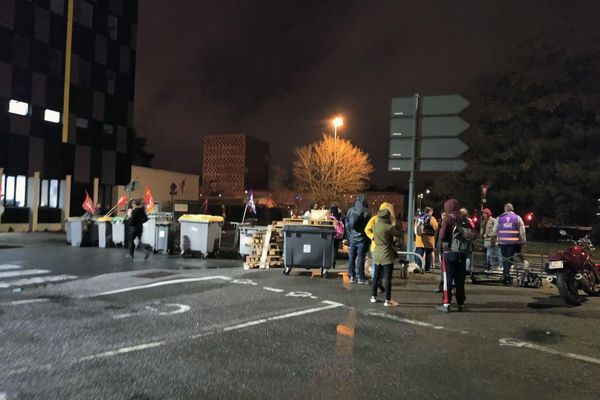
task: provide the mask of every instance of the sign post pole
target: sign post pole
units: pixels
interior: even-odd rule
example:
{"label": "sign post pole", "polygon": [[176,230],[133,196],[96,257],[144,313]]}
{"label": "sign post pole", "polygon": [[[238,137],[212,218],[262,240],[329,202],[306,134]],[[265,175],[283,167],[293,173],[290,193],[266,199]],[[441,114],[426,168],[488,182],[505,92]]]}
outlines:
{"label": "sign post pole", "polygon": [[412,143],[411,166],[409,182],[408,211],[407,222],[408,222],[407,229],[407,252],[414,252],[414,202],[415,198],[414,191],[414,185],[417,162],[417,151],[419,127],[420,97],[416,92],[414,95],[414,105],[413,128]]}

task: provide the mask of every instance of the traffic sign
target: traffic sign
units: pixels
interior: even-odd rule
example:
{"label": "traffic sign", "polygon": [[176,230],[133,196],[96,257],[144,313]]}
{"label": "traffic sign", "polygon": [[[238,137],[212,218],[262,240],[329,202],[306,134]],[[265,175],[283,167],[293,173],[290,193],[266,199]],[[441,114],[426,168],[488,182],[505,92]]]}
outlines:
{"label": "traffic sign", "polygon": [[460,159],[425,159],[420,161],[419,166],[419,170],[422,172],[433,172],[437,171],[444,172],[459,172],[466,168],[468,165],[464,160]]}
{"label": "traffic sign", "polygon": [[422,101],[422,115],[451,115],[458,114],[470,105],[470,102],[462,96],[458,94],[451,95],[423,96]]}
{"label": "traffic sign", "polygon": [[391,115],[394,117],[410,116],[414,116],[416,111],[415,106],[415,102],[414,97],[402,97],[392,98],[391,111]]}
{"label": "traffic sign", "polygon": [[[457,138],[425,138],[420,141],[420,159],[431,158],[451,158],[458,157],[466,151],[468,147],[464,142]],[[392,138],[390,141],[390,145],[389,158],[408,158],[412,157],[412,142],[411,138]]]}
{"label": "traffic sign", "polygon": [[[421,118],[421,128],[420,137],[454,137],[459,135],[466,130],[470,126],[468,122],[457,116],[431,116]],[[390,126],[390,137],[412,137],[414,130],[414,120],[411,118],[392,118]]]}
{"label": "traffic sign", "polygon": [[[461,159],[425,159],[418,162],[418,169],[422,172],[458,172],[467,167],[467,163]],[[390,159],[388,163],[388,171],[407,172],[411,172],[411,159]]]}

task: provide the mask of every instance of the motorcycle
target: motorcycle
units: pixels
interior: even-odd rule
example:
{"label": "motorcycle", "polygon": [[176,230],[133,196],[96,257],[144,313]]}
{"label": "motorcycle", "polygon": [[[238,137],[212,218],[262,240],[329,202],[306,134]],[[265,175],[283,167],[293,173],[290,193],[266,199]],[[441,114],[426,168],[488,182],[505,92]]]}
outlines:
{"label": "motorcycle", "polygon": [[590,296],[600,296],[600,264],[594,264],[591,259],[592,252],[594,248],[589,238],[586,236],[575,241],[563,230],[558,231],[562,237],[566,238],[561,241],[566,241],[570,243],[569,247],[565,250],[550,255],[548,261],[545,265],[545,271],[549,276],[549,280],[557,286],[560,295],[565,302],[569,305],[577,306],[581,304],[581,299],[578,294],[580,289]]}

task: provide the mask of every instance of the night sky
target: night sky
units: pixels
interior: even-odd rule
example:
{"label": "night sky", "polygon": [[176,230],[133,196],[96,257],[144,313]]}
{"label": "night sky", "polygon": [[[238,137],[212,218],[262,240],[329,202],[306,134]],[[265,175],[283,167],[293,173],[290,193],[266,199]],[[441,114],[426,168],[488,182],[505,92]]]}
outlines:
{"label": "night sky", "polygon": [[510,60],[520,53],[526,52],[530,43],[579,49],[597,46],[600,35],[600,3],[596,0],[454,0],[384,1],[380,0],[306,1],[268,0],[262,1],[140,0],[139,9],[138,43],[134,124],[140,135],[148,138],[148,150],[155,153],[154,167],[201,174],[202,136],[209,134],[243,133],[270,141],[272,165],[291,167],[294,148],[314,141],[325,131],[333,131],[327,119],[340,112],[347,124],[339,133],[370,154],[374,166],[373,183],[381,186],[407,181],[407,175],[387,172],[390,99],[396,96],[409,96],[413,93],[430,94],[462,93],[477,107],[477,83],[488,74],[514,68]]}

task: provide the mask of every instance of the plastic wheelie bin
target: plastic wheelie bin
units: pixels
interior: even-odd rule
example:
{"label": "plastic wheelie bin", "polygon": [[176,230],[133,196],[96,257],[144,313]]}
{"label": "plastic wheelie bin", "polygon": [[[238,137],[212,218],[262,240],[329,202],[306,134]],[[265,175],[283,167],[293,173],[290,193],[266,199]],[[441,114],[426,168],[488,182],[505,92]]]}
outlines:
{"label": "plastic wheelie bin", "polygon": [[155,235],[154,252],[164,254],[170,254],[174,246],[174,242],[176,228],[176,224],[171,221],[157,220],[155,226],[156,233]]}
{"label": "plastic wheelie bin", "polygon": [[158,251],[156,247],[159,226],[163,226],[163,233],[164,231],[164,224],[168,224],[171,222],[172,214],[170,213],[164,213],[152,213],[148,215],[148,220],[143,225],[143,231],[141,241],[142,243],[151,247],[154,252]]}
{"label": "plastic wheelie bin", "polygon": [[113,217],[111,221],[112,229],[112,241],[115,246],[126,247],[127,241],[127,225],[125,217]]}
{"label": "plastic wheelie bin", "polygon": [[67,239],[73,247],[79,247],[97,245],[98,239],[98,231],[94,223],[94,220],[90,218],[74,217],[67,218]]}
{"label": "plastic wheelie bin", "polygon": [[112,234],[112,223],[111,225],[112,217],[99,217],[95,222],[97,226],[98,232],[98,247],[102,248],[113,247]]}
{"label": "plastic wheelie bin", "polygon": [[220,248],[221,232],[224,218],[220,216],[214,216],[202,214],[184,214],[178,220],[180,223],[180,239],[181,253],[184,255],[199,255],[203,257],[216,254]]}
{"label": "plastic wheelie bin", "polygon": [[266,226],[253,226],[244,224],[239,226],[239,255],[244,256],[250,255],[253,247],[253,235],[258,232],[266,232],[267,228]]}
{"label": "plastic wheelie bin", "polygon": [[329,269],[333,267],[334,257],[334,247],[335,227],[327,225],[311,225],[289,224],[284,226],[283,230],[284,234],[284,274],[288,275],[293,267],[308,268],[320,268],[322,278],[326,276]]}

